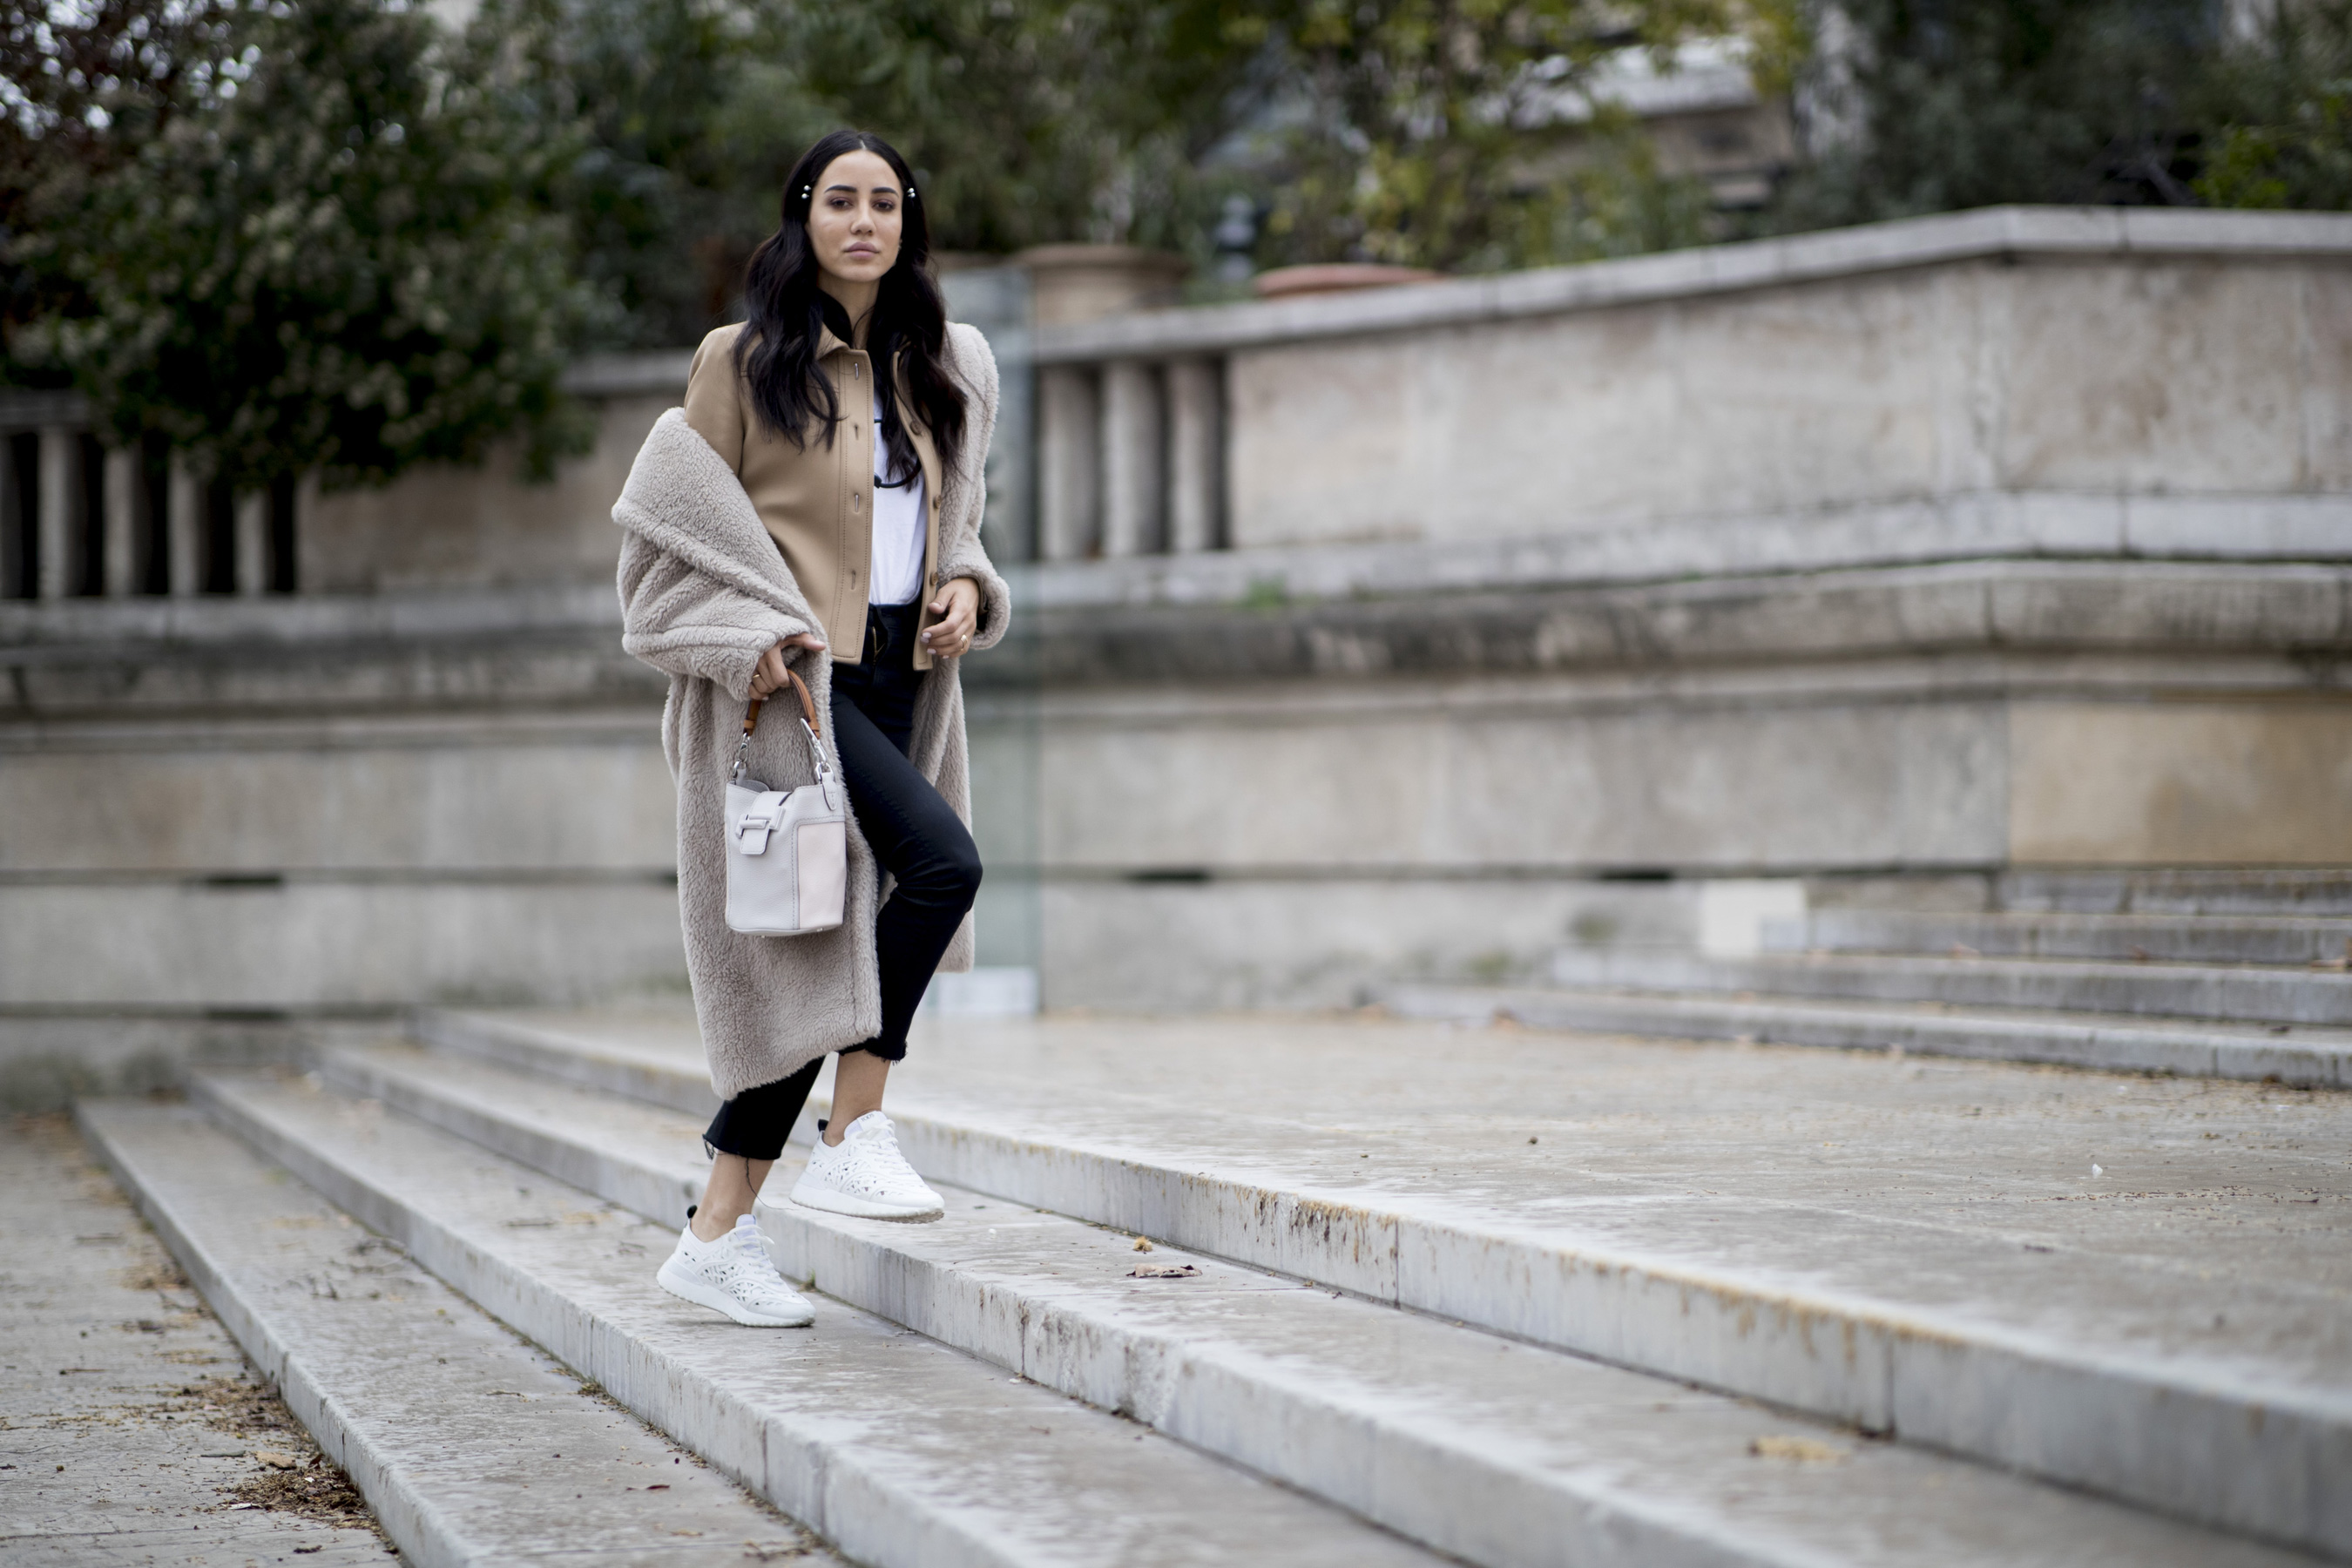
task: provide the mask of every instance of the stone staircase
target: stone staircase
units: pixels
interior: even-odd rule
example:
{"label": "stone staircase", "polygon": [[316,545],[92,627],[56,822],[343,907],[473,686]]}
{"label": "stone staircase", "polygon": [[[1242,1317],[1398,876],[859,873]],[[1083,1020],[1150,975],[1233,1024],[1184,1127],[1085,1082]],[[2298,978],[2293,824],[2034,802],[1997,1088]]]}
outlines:
{"label": "stone staircase", "polygon": [[2336,874],[2178,872],[2158,875],[2011,875],[1996,888],[2001,908],[1983,913],[1829,909],[1763,921],[1759,952],[1735,957],[1657,950],[1563,949],[1553,956],[1549,987],[1511,989],[1407,985],[1384,991],[1381,1000],[1412,1016],[1484,1017],[1499,1009],[1526,1023],[1549,1026],[1976,1057],[2337,1087],[2352,1084],[2352,881]]}
{"label": "stone staircase", "polygon": [[[695,1563],[840,1554],[867,1564],[1470,1563],[1483,1564],[2264,1563],[2352,1557],[2352,1366],[2338,1246],[2283,1247],[2263,1269],[2200,1237],[2081,1205],[1963,1219],[1807,1169],[1811,1133],[1736,1147],[1710,1121],[1779,1093],[1768,1122],[1842,1096],[1849,1136],[1950,1159],[1917,1118],[1958,1088],[1982,1110],[2057,1116],[2037,1074],[1986,1064],[1958,1087],[1856,1058],[1800,1052],[1759,1075],[1736,1052],[1688,1093],[1683,1127],[1717,1192],[1658,1170],[1654,1135],[1612,1142],[1620,1102],[1688,1079],[1693,1048],[1386,1025],[974,1025],[925,1042],[892,1097],[904,1146],[949,1198],[945,1221],[906,1227],[761,1203],[759,1220],[782,1268],[822,1293],[813,1331],[746,1331],[660,1294],[651,1279],[707,1169],[698,1135],[712,1102],[688,1015],[420,1016],[410,1036],[323,1047],[310,1075],[198,1077],[186,1106],[86,1102],[85,1130],[222,1315],[419,1563],[530,1561],[577,1552]],[[1457,1111],[1442,1092],[1462,1043],[1525,1080],[1525,1103],[1580,1095],[1585,1143],[1564,1155],[1558,1121]],[[434,1279],[429,1289],[362,1291],[333,1262],[355,1244],[342,1215],[394,1242]],[[2154,1108],[2157,1117],[2273,1136],[2275,1090],[2231,1088],[2228,1106]],[[501,1422],[490,1476],[451,1481],[478,1411]],[[2324,1142],[2352,1127],[2352,1108],[2306,1095],[2286,1110]],[[2133,1085],[2082,1077],[2074,1115],[2105,1121]],[[490,1501],[520,1486],[580,1505],[504,1515]],[[614,1453],[678,1476],[613,1491]],[[2008,1121],[1954,1122],[1988,1149]]]}

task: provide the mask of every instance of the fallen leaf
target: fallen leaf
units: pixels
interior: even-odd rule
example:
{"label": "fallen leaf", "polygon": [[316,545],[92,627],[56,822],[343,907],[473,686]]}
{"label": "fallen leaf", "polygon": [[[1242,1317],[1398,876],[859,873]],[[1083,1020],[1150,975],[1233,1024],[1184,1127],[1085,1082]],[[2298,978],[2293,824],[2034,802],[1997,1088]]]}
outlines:
{"label": "fallen leaf", "polygon": [[670,1483],[654,1483],[644,1489],[649,1491],[670,1489]]}
{"label": "fallen leaf", "polygon": [[1170,1279],[1197,1276],[1201,1272],[1195,1266],[1189,1264],[1158,1265],[1139,1265],[1129,1271],[1129,1277],[1143,1279]]}
{"label": "fallen leaf", "polygon": [[1753,1438],[1748,1445],[1748,1452],[1755,1457],[1781,1459],[1801,1463],[1836,1464],[1849,1457],[1850,1450],[1812,1438],[1798,1436],[1773,1435]]}
{"label": "fallen leaf", "polygon": [[263,1449],[256,1451],[254,1458],[264,1466],[275,1469],[289,1470],[299,1468],[299,1460],[293,1456],[281,1451]]}
{"label": "fallen leaf", "polygon": [[1147,1238],[1139,1237],[1134,1243],[1132,1250],[1140,1253],[1147,1253],[1154,1250],[1153,1246]]}

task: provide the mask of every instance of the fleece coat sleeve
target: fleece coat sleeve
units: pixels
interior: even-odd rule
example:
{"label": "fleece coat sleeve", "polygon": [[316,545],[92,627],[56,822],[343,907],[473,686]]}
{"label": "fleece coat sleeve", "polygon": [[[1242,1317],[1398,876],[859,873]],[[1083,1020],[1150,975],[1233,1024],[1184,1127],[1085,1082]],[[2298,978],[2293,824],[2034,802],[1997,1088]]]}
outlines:
{"label": "fleece coat sleeve", "polygon": [[747,701],[755,668],[761,655],[785,638],[810,631],[809,621],[712,579],[678,557],[653,544],[638,532],[625,532],[618,577],[624,620],[623,647],[627,653],[673,676],[709,680],[731,698]]}
{"label": "fleece coat sleeve", "polygon": [[947,364],[964,390],[970,413],[956,483],[950,488],[950,510],[943,520],[939,575],[943,582],[965,577],[974,582],[982,595],[971,647],[972,652],[985,651],[1002,640],[1010,624],[1011,607],[1008,585],[993,567],[980,540],[985,500],[984,467],[996,417],[1000,384],[997,366],[984,335],[970,325],[955,324],[949,328]]}

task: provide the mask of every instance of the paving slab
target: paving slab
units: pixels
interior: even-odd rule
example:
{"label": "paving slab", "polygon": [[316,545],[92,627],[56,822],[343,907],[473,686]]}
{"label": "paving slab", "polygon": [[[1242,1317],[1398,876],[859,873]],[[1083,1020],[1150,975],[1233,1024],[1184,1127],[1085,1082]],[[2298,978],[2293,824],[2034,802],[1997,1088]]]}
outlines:
{"label": "paving slab", "polygon": [[1554,985],[1673,992],[1750,992],[1785,997],[1844,997],[1888,1001],[1933,1001],[1949,1005],[2084,1011],[2340,1028],[2352,1024],[2352,973],[2273,965],[2116,963],[2075,959],[1932,956],[1910,953],[1765,953],[1750,958],[1717,958],[1683,952],[1566,949],[1555,954],[1549,975]]}
{"label": "paving slab", "polygon": [[677,1233],[624,1213],[598,1197],[369,1101],[299,1081],[198,1078],[193,1090],[225,1123],[368,1224],[398,1240],[418,1261],[640,1415],[862,1562],[889,1568],[1116,1563],[1154,1568],[1233,1563],[1425,1568],[1438,1561],[1423,1548],[1118,1417],[1083,1405],[871,1314],[818,1297],[816,1324],[804,1331],[749,1330],[662,1293],[652,1278]]}
{"label": "paving slab", "polygon": [[85,1101],[79,1113],[89,1135],[208,1300],[330,1456],[348,1471],[413,1565],[499,1563],[588,1568],[718,1568],[777,1562],[840,1566],[811,1536],[603,1397],[304,1186],[264,1162],[192,1108]]}
{"label": "paving slab", "polygon": [[1378,990],[1379,1004],[1409,1017],[1482,1025],[1498,1016],[1542,1028],[1724,1041],[1738,1040],[1876,1052],[1901,1052],[2083,1068],[2105,1072],[2152,1073],[2337,1089],[2352,1088],[2352,1030],[2287,1025],[2252,1025],[2054,1010],[1816,997],[1580,988],[1392,984]]}
{"label": "paving slab", "polygon": [[[2200,1563],[2303,1561],[1938,1455],[1858,1438],[1854,1433],[1164,1246],[1140,1254],[1128,1235],[948,1185],[944,1220],[919,1226],[852,1219],[762,1199],[760,1218],[782,1268],[827,1292],[1105,1409],[1116,1410],[1477,1563]],[[321,1065],[330,1080],[656,1217],[674,1215],[708,1175],[698,1118],[411,1046],[336,1050]],[[788,1192],[802,1162],[789,1151],[769,1177],[770,1193]],[[1183,1279],[1136,1279],[1137,1265],[1194,1270]]]}
{"label": "paving slab", "polygon": [[[2057,1069],[1351,1019],[1132,1020],[928,1021],[893,1086],[892,1110],[918,1167],[954,1184],[1624,1363],[1803,1408],[2213,1522],[2346,1555],[2352,1548],[2352,1096],[2224,1082],[2114,1078]],[[484,1027],[481,1048],[519,1029],[593,1056],[614,1037],[693,1073],[692,1018],[679,1011],[659,1033],[657,1013],[535,1015]]]}
{"label": "paving slab", "polygon": [[[140,1564],[211,1568],[286,1563],[376,1568],[393,1553],[362,1502],[279,1403],[62,1114],[0,1121],[0,1563],[114,1568]],[[285,1457],[289,1468],[258,1460],[258,1452]]]}
{"label": "paving slab", "polygon": [[1952,913],[1829,909],[1764,921],[1762,939],[1767,950],[1898,952],[1945,954],[1962,947],[1979,955],[2158,962],[2283,963],[2341,963],[2352,946],[2352,920],[2317,917],[2031,913],[2027,912]]}

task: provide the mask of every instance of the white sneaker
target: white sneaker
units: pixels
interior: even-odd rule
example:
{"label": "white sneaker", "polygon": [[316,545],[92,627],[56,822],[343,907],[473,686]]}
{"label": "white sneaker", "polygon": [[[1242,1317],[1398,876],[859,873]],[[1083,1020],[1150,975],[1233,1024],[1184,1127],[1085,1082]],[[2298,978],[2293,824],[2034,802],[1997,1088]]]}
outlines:
{"label": "white sneaker", "polygon": [[891,1122],[878,1110],[866,1113],[850,1124],[838,1145],[827,1146],[821,1138],[790,1195],[794,1204],[852,1216],[904,1220],[929,1220],[943,1216],[944,1202],[910,1167],[898,1147]]}
{"label": "white sneaker", "polygon": [[737,1322],[751,1326],[800,1327],[814,1322],[813,1304],[786,1282],[769,1256],[752,1215],[740,1215],[732,1229],[714,1242],[702,1242],[688,1226],[682,1233],[677,1248],[657,1272],[657,1284],[673,1295],[724,1313]]}

